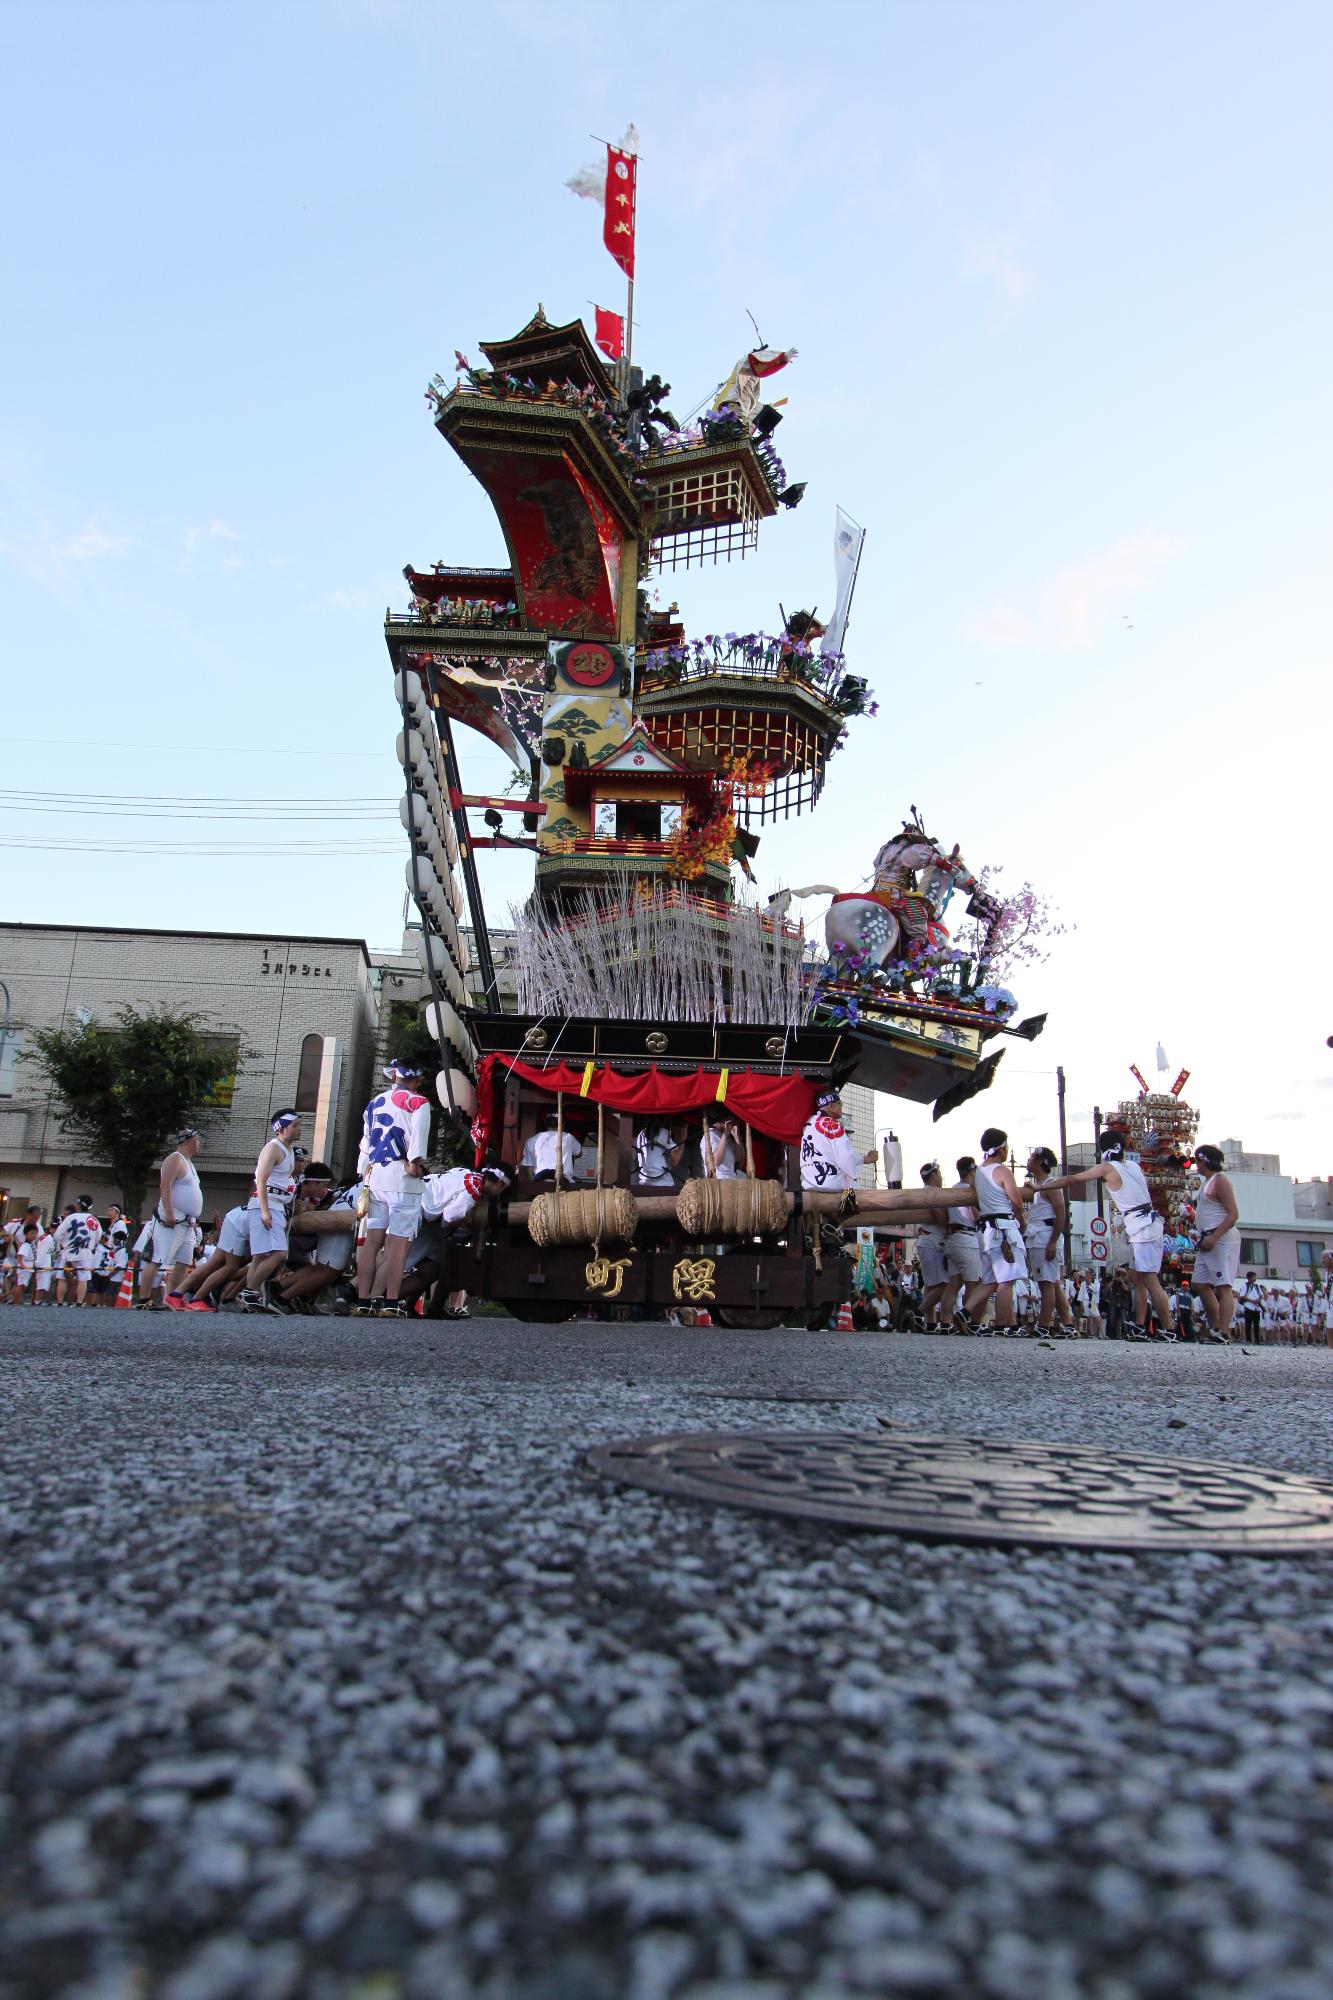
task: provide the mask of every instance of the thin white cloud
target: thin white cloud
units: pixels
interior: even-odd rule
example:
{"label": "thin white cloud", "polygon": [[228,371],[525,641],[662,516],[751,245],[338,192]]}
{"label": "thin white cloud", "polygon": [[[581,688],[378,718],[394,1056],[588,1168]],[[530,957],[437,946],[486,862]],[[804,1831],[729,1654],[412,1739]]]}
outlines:
{"label": "thin white cloud", "polygon": [[346,588],[339,587],[324,598],[313,603],[310,609],[329,609],[363,614],[368,611],[381,610],[403,594],[400,581],[396,586],[392,583]]}
{"label": "thin white cloud", "polygon": [[[724,236],[742,233],[756,207],[772,207],[782,199],[794,171],[792,154],[774,146],[774,132],[784,130],[802,110],[795,88],[770,75],[729,92],[725,98],[704,98],[695,106],[691,125],[673,135],[671,161],[675,183],[686,205],[696,211],[714,211]],[[737,189],[748,190],[745,200],[736,199]]]}
{"label": "thin white cloud", "polygon": [[1011,304],[1020,304],[1033,290],[1034,276],[1025,257],[1022,233],[1018,228],[966,232],[963,244],[963,271],[967,277],[993,285]]}
{"label": "thin white cloud", "polygon": [[132,535],[110,528],[95,518],[73,531],[59,530],[45,517],[30,511],[26,519],[0,535],[0,554],[31,580],[47,587],[69,575],[72,565],[82,565],[123,555],[135,545]]}
{"label": "thin white cloud", "polygon": [[1102,550],[1060,568],[1043,579],[991,600],[966,620],[966,634],[980,644],[996,649],[1068,650],[1086,648],[1098,636],[1110,616],[1130,598],[1145,589],[1158,569],[1179,555],[1184,544],[1170,535],[1144,533],[1120,538]]}
{"label": "thin white cloud", "polygon": [[187,555],[193,552],[200,543],[215,540],[237,541],[241,539],[238,531],[224,521],[215,518],[204,524],[188,524],[181,534]]}
{"label": "thin white cloud", "polygon": [[113,533],[90,523],[79,532],[53,543],[51,552],[57,561],[81,562],[123,553],[132,546],[132,538],[125,534]]}

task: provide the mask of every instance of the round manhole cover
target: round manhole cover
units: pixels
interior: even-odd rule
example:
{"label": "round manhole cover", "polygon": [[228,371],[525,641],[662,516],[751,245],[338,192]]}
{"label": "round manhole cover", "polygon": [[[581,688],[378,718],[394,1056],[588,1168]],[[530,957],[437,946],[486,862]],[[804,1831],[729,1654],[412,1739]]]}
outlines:
{"label": "round manhole cover", "polygon": [[590,1464],[611,1478],[668,1495],[934,1541],[1062,1545],[1124,1551],[1189,1550],[1261,1554],[1333,1551],[1333,1484],[1247,1465],[1112,1453],[1076,1446],[944,1436],[821,1432],[679,1434],[607,1444],[590,1450]]}

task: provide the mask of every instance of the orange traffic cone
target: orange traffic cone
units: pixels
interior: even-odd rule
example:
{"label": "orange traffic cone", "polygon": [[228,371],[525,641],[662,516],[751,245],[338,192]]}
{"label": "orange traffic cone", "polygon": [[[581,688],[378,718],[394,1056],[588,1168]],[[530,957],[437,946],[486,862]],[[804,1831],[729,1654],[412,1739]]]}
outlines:
{"label": "orange traffic cone", "polygon": [[115,1302],[116,1308],[131,1308],[134,1302],[137,1265],[135,1260],[131,1259],[126,1268]]}
{"label": "orange traffic cone", "polygon": [[836,1324],[836,1330],[840,1332],[851,1332],[853,1328],[852,1308],[849,1302],[844,1302],[839,1306]]}

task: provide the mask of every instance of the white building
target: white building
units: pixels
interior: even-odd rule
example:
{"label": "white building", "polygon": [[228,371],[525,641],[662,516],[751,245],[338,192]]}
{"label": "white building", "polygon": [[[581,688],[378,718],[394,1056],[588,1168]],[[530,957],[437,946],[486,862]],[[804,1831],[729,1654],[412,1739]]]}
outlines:
{"label": "white building", "polygon": [[360,939],[12,924],[0,926],[0,974],[9,990],[11,1010],[0,1059],[0,1182],[13,1204],[39,1203],[49,1215],[76,1196],[89,1194],[99,1206],[122,1196],[107,1167],[66,1131],[39,1072],[23,1058],[35,1029],[112,1021],[120,1008],[192,1011],[234,1060],[200,1122],[205,1141],[198,1161],[208,1215],[246,1195],[273,1109],[293,1103],[305,1114],[306,1144],[340,1173],[352,1171],[374,1064],[393,1031],[393,1002],[402,1001],[414,1016],[424,980],[409,936],[401,951],[373,953]]}

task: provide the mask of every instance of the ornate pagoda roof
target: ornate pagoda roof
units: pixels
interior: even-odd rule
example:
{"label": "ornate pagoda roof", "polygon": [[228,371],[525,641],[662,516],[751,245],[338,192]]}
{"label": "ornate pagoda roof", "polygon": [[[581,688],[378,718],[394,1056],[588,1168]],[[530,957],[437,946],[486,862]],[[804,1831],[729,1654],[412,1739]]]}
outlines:
{"label": "ornate pagoda roof", "polygon": [[506,602],[517,598],[513,569],[482,566],[462,567],[433,566],[430,571],[419,571],[408,564],[403,573],[415,595],[432,602],[451,597],[472,597],[489,601]]}
{"label": "ornate pagoda roof", "polygon": [[653,742],[642,724],[636,724],[626,739],[602,752],[588,768],[603,774],[610,772],[641,772],[645,770],[661,773],[686,773],[690,768]]}
{"label": "ornate pagoda roof", "polygon": [[544,383],[550,379],[582,388],[591,387],[608,394],[612,389],[611,372],[597,352],[581,319],[555,327],[548,321],[540,304],[532,319],[517,334],[505,340],[480,342],[481,347],[493,370]]}
{"label": "ornate pagoda roof", "polygon": [[642,724],[636,724],[627,737],[587,765],[565,767],[564,786],[566,801],[582,805],[595,788],[598,792],[627,783],[641,783],[645,778],[678,779],[685,793],[705,795],[714,789],[716,773],[686,764],[654,742]]}

